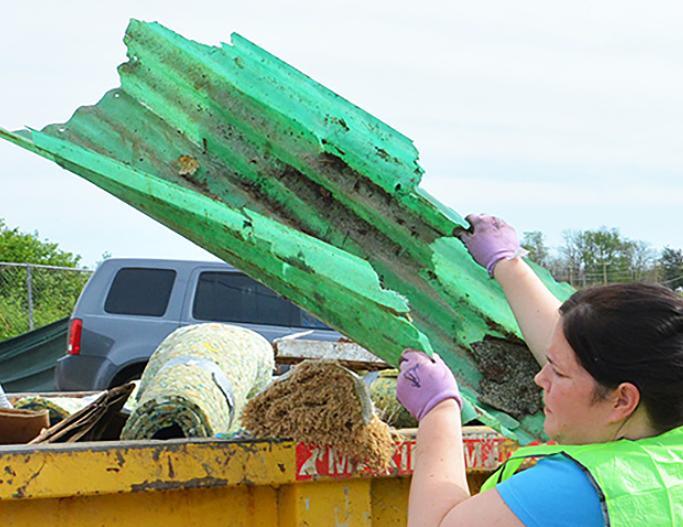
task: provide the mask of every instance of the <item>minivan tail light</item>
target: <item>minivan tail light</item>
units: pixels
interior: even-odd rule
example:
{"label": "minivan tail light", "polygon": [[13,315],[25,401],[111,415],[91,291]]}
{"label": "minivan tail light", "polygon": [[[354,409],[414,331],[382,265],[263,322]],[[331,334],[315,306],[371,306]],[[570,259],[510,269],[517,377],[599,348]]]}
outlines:
{"label": "minivan tail light", "polygon": [[79,355],[80,353],[81,340],[82,326],[82,319],[73,319],[71,323],[69,335],[68,352],[71,355]]}

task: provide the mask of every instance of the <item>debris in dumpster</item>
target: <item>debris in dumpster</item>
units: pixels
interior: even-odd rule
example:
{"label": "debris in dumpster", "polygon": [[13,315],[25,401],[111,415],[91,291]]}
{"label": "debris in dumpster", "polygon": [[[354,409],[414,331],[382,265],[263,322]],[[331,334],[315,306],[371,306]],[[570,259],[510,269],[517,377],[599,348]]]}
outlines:
{"label": "debris in dumpster", "polygon": [[284,337],[273,342],[276,360],[279,364],[296,364],[309,359],[317,359],[324,358],[330,360],[337,360],[340,364],[353,370],[378,370],[390,368],[388,364],[354,342],[344,339],[335,342],[317,341]]}
{"label": "debris in dumpster", "polygon": [[28,443],[37,436],[41,431],[49,426],[49,418],[47,410],[37,411],[18,409],[0,408],[0,444],[23,444]]}
{"label": "debris in dumpster", "polygon": [[1,384],[0,385],[0,408],[7,408],[12,409],[13,407],[12,403],[9,400]]}
{"label": "debris in dumpster", "polygon": [[212,323],[187,326],[177,329],[162,342],[151,357],[140,381],[136,405],[121,434],[121,439],[164,439],[186,437],[209,437],[239,429],[241,412],[248,397],[264,388],[270,380],[274,364],[273,349],[269,342],[259,334],[242,327]]}
{"label": "debris in dumpster", "polygon": [[371,399],[361,378],[335,361],[319,360],[307,360],[292,368],[288,373],[277,379],[266,389],[247,402],[242,418],[243,427],[257,438],[285,438],[318,446],[332,448],[339,456],[348,456],[352,461],[365,463],[371,469],[381,471],[386,469],[395,450],[398,432],[382,421],[375,413]]}
{"label": "debris in dumpster", "polygon": [[396,383],[399,370],[393,369],[382,371],[369,382],[368,389],[372,400],[378,412],[379,416],[383,421],[396,428],[417,428],[418,424],[417,420],[400,404],[396,398]]}
{"label": "debris in dumpster", "polygon": [[49,413],[49,426],[53,426],[67,417],[89,405],[102,395],[102,391],[95,394],[84,397],[50,396],[31,395],[18,399],[15,404],[15,408],[36,411],[47,410]]}
{"label": "debris in dumpster", "polygon": [[[106,440],[117,440],[125,418],[119,413],[135,388],[135,383],[128,383],[105,392],[94,401],[78,411],[70,415],[53,426],[44,430],[30,442],[31,444],[44,443],[64,443]],[[48,411],[44,410],[47,416]]]}
{"label": "debris in dumpster", "polygon": [[[395,367],[405,347],[438,353],[457,376],[472,417],[522,443],[543,438],[543,413],[522,411],[514,418],[480,398],[483,377],[471,346],[489,336],[514,340],[521,335],[500,287],[471,257],[453,232],[468,226],[461,216],[418,187],[423,173],[413,141],[240,36],[233,35],[231,44],[209,46],[187,40],[159,24],[131,20],[125,36],[130,61],[120,66],[121,86],[108,92],[97,105],[78,109],[68,123],[15,132],[0,129],[0,137],[53,161],[107,191],[273,289]],[[540,278],[561,301],[574,290],[553,280],[548,272],[532,264]]]}

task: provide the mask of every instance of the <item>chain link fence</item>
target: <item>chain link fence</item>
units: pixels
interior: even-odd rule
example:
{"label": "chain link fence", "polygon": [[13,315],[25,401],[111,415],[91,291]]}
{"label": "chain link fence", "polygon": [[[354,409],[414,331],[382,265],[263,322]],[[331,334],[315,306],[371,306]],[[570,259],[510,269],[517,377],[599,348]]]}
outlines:
{"label": "chain link fence", "polygon": [[51,323],[70,315],[85,284],[92,273],[92,270],[29,264],[0,263],[0,342]]}
{"label": "chain link fence", "polygon": [[669,284],[661,281],[656,267],[639,270],[611,268],[607,267],[601,271],[588,271],[576,267],[564,266],[557,268],[550,266],[549,269],[554,279],[560,282],[566,282],[578,289],[585,287],[618,283],[640,282]]}

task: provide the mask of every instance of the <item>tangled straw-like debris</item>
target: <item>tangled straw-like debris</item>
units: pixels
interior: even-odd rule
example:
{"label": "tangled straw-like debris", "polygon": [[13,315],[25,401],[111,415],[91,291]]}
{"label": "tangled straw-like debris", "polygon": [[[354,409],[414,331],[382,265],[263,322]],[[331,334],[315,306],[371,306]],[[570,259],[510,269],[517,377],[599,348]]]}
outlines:
{"label": "tangled straw-like debris", "polygon": [[247,403],[242,416],[242,425],[257,438],[275,437],[284,438],[333,449],[337,454],[349,456],[353,462],[366,464],[371,470],[382,471],[387,469],[396,447],[397,432],[375,415],[374,408],[363,382],[356,374],[333,361],[313,360],[301,363]]}

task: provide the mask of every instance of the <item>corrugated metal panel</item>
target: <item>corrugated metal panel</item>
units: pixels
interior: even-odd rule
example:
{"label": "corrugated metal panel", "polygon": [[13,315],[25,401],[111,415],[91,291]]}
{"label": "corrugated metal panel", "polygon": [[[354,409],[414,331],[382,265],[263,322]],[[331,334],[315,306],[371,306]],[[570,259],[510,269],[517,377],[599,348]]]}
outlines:
{"label": "corrugated metal panel", "polygon": [[67,339],[69,320],[65,318],[19,336],[0,342],[0,380],[4,389],[8,393],[35,392],[49,392],[55,390],[54,379],[54,370],[56,362],[60,357],[64,356],[67,350]]}
{"label": "corrugated metal panel", "polygon": [[[513,407],[530,382],[490,376],[482,365],[496,355],[487,344],[476,346],[488,336],[506,339],[502,346],[519,341],[519,330],[498,286],[471,258],[452,232],[464,223],[460,215],[443,205],[418,187],[422,172],[411,140],[236,34],[230,46],[212,47],[189,41],[158,24],[132,20],[126,34],[129,61],[119,67],[122,86],[107,93],[97,105],[80,108],[68,123],[48,126],[44,130],[12,133],[0,129],[0,136],[48,158],[106,190],[286,296],[388,362],[394,365],[405,346],[437,351],[457,374],[469,403],[467,419],[477,417],[523,443],[542,434],[542,415]],[[485,386],[506,381],[506,393],[494,403],[506,413],[485,404]],[[568,286],[555,284],[545,271],[538,272],[561,299],[570,293]]]}

